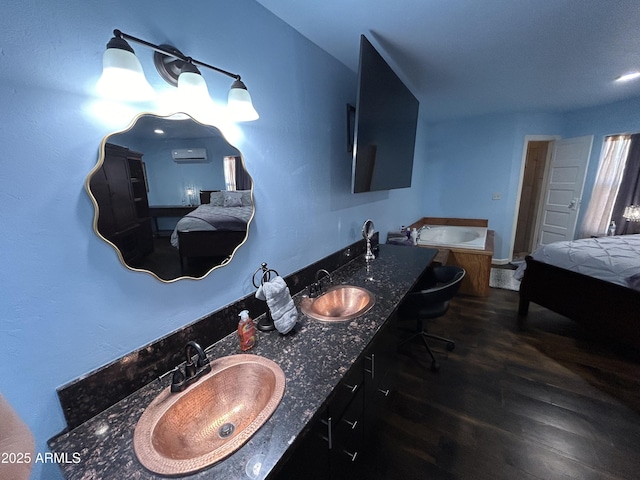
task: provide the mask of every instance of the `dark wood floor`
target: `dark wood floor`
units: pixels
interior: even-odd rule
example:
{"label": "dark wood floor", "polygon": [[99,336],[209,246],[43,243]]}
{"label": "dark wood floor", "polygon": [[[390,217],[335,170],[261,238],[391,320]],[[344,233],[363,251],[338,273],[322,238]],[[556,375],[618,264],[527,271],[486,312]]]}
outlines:
{"label": "dark wood floor", "polygon": [[532,304],[526,331],[519,331],[516,326],[517,292],[492,289],[489,298],[456,297],[447,316],[429,323],[429,331],[455,339],[456,347],[452,353],[433,341],[442,368],[439,373],[431,373],[429,360],[420,341],[405,346],[397,361],[397,386],[380,417],[374,454],[367,459],[367,479],[471,479],[475,480],[526,479],[640,479],[640,361],[637,352],[628,352],[589,336],[575,323]]}

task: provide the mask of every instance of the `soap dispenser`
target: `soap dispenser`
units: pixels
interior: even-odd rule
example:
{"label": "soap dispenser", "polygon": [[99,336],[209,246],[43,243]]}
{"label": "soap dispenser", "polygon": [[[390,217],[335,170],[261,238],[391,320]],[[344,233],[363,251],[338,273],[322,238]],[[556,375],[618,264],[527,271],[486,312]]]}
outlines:
{"label": "soap dispenser", "polygon": [[244,310],[239,314],[240,320],[238,324],[238,334],[240,345],[241,351],[246,351],[252,348],[255,344],[256,337],[255,336],[255,327],[252,319],[250,318],[248,310]]}

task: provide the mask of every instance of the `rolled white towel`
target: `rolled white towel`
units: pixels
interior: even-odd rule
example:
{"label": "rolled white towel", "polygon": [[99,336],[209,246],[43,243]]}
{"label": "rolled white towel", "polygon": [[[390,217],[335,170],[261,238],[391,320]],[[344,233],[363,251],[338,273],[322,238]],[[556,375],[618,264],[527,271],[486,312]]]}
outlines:
{"label": "rolled white towel", "polygon": [[276,328],[281,334],[285,334],[292,330],[296,323],[298,318],[298,312],[291,297],[290,292],[284,280],[279,275],[272,280],[261,285],[256,293],[256,298],[266,301]]}

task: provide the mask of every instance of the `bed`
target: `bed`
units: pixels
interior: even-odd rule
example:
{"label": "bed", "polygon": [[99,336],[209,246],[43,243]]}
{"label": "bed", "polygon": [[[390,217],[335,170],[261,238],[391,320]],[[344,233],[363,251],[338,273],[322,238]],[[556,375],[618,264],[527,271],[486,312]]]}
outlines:
{"label": "bed", "polygon": [[178,249],[182,268],[185,260],[194,257],[211,257],[216,258],[223,262],[246,238],[248,225],[253,215],[254,209],[250,190],[234,191],[202,190],[200,194],[200,206],[179,220],[171,236],[171,244]]}
{"label": "bed", "polygon": [[558,242],[541,247],[525,259],[526,263],[516,271],[516,278],[521,278],[518,320],[521,328],[526,321],[530,302],[536,303],[582,324],[588,329],[598,334],[634,347],[640,347],[640,235],[622,235],[618,236],[576,240],[569,242]]}

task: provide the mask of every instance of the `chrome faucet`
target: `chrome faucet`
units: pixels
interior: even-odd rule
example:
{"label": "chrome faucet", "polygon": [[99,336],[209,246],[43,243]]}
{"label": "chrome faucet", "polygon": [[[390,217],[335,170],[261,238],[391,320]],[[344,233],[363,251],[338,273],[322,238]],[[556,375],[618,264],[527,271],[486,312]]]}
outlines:
{"label": "chrome faucet", "polygon": [[362,235],[366,243],[366,247],[365,260],[367,264],[375,259],[375,256],[372,250],[371,244],[371,240],[375,233],[373,221],[369,219],[365,221],[362,230]]}
{"label": "chrome faucet", "polygon": [[[175,393],[185,390],[190,384],[195,382],[202,376],[211,371],[211,367],[208,358],[206,354],[199,344],[193,341],[189,341],[185,347],[186,365],[185,363],[184,373],[181,371],[179,366],[174,369],[171,387],[171,392]],[[195,364],[193,363],[192,350],[197,354],[197,360]]]}
{"label": "chrome faucet", "polygon": [[331,275],[326,269],[319,269],[315,275],[315,282],[309,286],[309,298],[315,298],[323,294],[322,287],[319,281],[322,273],[329,277],[329,283],[333,283]]}
{"label": "chrome faucet", "polygon": [[431,230],[431,226],[427,225],[422,225],[417,231],[417,239],[418,241],[421,237],[421,233],[425,230]]}

